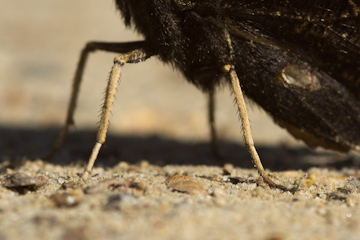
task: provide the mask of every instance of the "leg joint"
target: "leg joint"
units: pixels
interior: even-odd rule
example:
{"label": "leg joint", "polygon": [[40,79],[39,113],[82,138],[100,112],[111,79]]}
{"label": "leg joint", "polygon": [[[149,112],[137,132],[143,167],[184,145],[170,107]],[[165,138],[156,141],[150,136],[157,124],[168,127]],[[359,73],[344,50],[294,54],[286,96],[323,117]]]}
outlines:
{"label": "leg joint", "polygon": [[235,69],[234,65],[228,64],[226,66],[225,64],[222,68],[222,70],[224,73],[228,73],[235,70]]}

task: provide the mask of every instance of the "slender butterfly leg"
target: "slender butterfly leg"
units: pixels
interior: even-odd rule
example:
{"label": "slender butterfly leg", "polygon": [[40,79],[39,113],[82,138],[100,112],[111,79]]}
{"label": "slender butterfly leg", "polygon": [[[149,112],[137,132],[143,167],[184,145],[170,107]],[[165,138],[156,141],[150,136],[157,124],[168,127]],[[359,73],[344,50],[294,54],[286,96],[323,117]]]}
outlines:
{"label": "slender butterfly leg", "polygon": [[97,50],[101,50],[111,52],[121,53],[128,52],[135,49],[146,48],[146,43],[143,41],[139,42],[118,43],[96,42],[91,42],[87,43],[84,49],[82,50],[79,62],[78,63],[72,86],[72,90],[67,112],[66,120],[52,149],[48,155],[43,158],[44,160],[48,160],[52,158],[60,149],[69,130],[70,126],[74,124],[73,118],[78,98],[79,91],[85,66],[89,55],[89,53],[93,52]]}
{"label": "slender butterfly leg", "polygon": [[218,141],[218,137],[215,125],[215,93],[214,91],[210,91],[208,94],[208,119],[210,130],[211,144],[212,152],[215,157],[219,159],[221,159],[221,154],[220,156]]}
{"label": "slender butterfly leg", "polygon": [[118,55],[114,60],[114,64],[112,68],[108,82],[105,94],[104,105],[103,103],[99,128],[97,133],[96,142],[88,162],[88,164],[81,177],[85,181],[89,177],[94,164],[97,157],[100,149],[102,145],[105,141],[109,123],[109,119],[112,105],[115,97],[116,89],[120,79],[122,67],[127,63],[137,63],[145,60],[153,55],[150,50],[144,48],[140,48],[127,53]]}

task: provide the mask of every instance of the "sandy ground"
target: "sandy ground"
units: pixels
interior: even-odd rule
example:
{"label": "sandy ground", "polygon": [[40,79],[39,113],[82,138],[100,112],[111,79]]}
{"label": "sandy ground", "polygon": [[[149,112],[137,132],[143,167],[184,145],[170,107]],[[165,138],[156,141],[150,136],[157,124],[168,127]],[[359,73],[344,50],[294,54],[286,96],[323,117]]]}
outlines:
{"label": "sandy ground", "polygon": [[[219,133],[222,160],[218,160],[211,155],[206,113],[206,97],[194,87],[185,81],[181,75],[154,58],[140,64],[125,66],[113,111],[108,139],[101,152],[92,176],[87,183],[80,184],[78,175],[82,170],[93,147],[103,91],[114,54],[96,53],[91,55],[85,74],[75,118],[76,124],[62,149],[52,162],[46,164],[40,160],[50,149],[64,120],[73,75],[80,51],[88,40],[96,40],[125,42],[142,39],[129,29],[125,29],[112,1],[99,2],[92,0],[80,0],[73,2],[36,0],[32,1],[0,1],[0,183],[0,239],[221,239],[360,239],[359,158],[320,152],[313,152],[272,123],[271,119],[255,106],[251,107],[250,115],[255,142],[265,167],[272,171],[276,180],[289,185],[300,180],[299,192],[293,194],[269,188],[259,180],[248,153],[244,150],[236,109],[229,91],[225,87],[217,93],[216,125]],[[166,181],[167,178],[176,174],[186,176]],[[31,178],[13,173],[24,173]]]}

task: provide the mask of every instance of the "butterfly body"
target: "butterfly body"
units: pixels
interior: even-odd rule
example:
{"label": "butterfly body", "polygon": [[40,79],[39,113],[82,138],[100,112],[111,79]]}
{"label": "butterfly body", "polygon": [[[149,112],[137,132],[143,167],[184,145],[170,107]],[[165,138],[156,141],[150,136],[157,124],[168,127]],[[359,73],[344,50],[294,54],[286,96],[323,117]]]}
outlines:
{"label": "butterfly body", "polygon": [[[359,1],[331,1],[327,0],[307,2],[299,0],[284,1],[278,0],[267,1],[211,0],[117,0],[116,3],[127,26],[132,26],[144,36],[146,42],[164,63],[170,63],[182,72],[187,80],[206,92],[214,91],[217,85],[229,81],[224,76],[223,65],[234,65],[244,93],[271,115],[276,123],[285,128],[295,137],[302,140],[311,147],[322,147],[346,152],[352,149],[358,149],[360,145],[360,16]],[[231,47],[229,47],[227,35],[230,37]]]}

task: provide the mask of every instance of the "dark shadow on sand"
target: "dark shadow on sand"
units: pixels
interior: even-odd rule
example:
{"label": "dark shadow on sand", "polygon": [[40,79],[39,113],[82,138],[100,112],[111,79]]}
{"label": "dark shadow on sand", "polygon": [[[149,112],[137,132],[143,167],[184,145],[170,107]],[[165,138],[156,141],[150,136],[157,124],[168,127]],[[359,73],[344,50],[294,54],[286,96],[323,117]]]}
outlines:
{"label": "dark shadow on sand", "polygon": [[[234,166],[244,168],[253,168],[250,156],[241,143],[228,140],[223,140],[219,142],[222,159],[220,160],[214,157],[211,151],[209,142],[192,142],[179,140],[161,136],[114,135],[109,133],[106,142],[101,150],[96,164],[108,167],[112,167],[121,161],[125,161],[132,164],[136,164],[143,160],[146,160],[153,164],[162,166],[167,164],[182,165],[215,165],[220,166],[226,163],[232,163]],[[295,170],[301,169],[305,171],[309,168],[314,167],[323,167],[339,169],[345,167],[358,167],[360,163],[359,158],[348,156],[341,156],[328,153],[319,153],[311,150],[305,147],[301,148],[290,148],[283,146],[276,146],[256,145],[264,166],[272,171]],[[25,128],[6,127],[2,126],[0,129],[0,161],[18,162],[22,159],[26,158],[32,160],[45,156],[51,148],[59,132],[59,128],[52,128],[40,130]],[[96,133],[93,131],[86,131],[72,131],[68,136],[63,147],[57,155],[51,161],[56,164],[64,165],[68,165],[72,163],[85,163],[93,147]]]}

